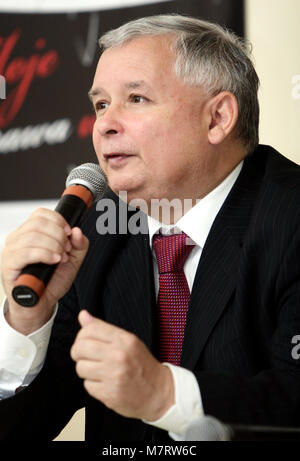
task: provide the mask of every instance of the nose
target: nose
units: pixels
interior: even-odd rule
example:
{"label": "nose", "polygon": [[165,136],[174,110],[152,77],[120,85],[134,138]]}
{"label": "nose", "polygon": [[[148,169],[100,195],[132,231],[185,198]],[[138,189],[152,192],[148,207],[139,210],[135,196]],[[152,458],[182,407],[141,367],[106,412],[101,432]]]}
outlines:
{"label": "nose", "polygon": [[124,132],[123,127],[121,120],[120,113],[117,108],[110,105],[103,114],[97,117],[95,122],[95,126],[101,136],[109,136]]}

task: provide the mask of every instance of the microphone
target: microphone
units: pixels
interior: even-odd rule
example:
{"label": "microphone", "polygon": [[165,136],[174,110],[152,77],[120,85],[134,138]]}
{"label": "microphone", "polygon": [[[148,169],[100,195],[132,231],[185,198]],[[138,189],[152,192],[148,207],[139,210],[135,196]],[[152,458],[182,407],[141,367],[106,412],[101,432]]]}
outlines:
{"label": "microphone", "polygon": [[[66,182],[66,188],[61,197],[55,209],[59,213],[63,216],[71,227],[75,227],[79,223],[82,216],[86,210],[90,207],[94,200],[98,200],[103,197],[105,192],[107,183],[105,175],[98,164],[91,163],[86,163],[73,169],[68,176]],[[28,264],[21,272],[12,291],[12,296],[17,303],[24,307],[32,307],[36,305],[44,291],[58,264],[54,264],[50,265],[42,263]]]}
{"label": "microphone", "polygon": [[184,440],[187,441],[293,441],[300,440],[300,429],[292,427],[266,426],[262,426],[238,424],[225,425],[215,418],[210,416],[204,416],[192,422],[188,427],[185,433]]}

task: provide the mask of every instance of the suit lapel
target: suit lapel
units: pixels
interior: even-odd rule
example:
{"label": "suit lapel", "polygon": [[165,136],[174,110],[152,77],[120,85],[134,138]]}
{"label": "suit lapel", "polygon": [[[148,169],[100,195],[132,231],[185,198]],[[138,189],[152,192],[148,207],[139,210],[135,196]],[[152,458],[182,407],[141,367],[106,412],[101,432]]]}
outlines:
{"label": "suit lapel", "polygon": [[187,318],[181,365],[186,368],[193,369],[213,329],[220,318],[235,288],[240,255],[246,231],[248,227],[254,203],[260,186],[264,168],[263,154],[257,154],[246,159],[239,177],[216,218],[202,252],[193,286]]}
{"label": "suit lapel", "polygon": [[106,311],[106,316],[107,320],[134,333],[152,350],[153,344],[153,306],[155,302],[152,260],[149,245],[148,235],[142,235],[129,236],[127,243],[119,253],[115,264],[113,265],[108,278],[106,290],[108,296],[106,298],[109,302],[109,307]]}

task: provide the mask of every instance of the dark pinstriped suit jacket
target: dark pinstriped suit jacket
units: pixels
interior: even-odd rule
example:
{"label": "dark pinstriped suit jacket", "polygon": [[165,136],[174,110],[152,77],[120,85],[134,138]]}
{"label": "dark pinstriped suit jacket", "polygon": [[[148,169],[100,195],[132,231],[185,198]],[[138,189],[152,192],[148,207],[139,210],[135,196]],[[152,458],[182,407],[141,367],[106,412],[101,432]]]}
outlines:
{"label": "dark pinstriped suit jacket", "polygon": [[[267,146],[259,146],[252,156],[246,159],[240,175],[216,218],[205,245],[194,282],[188,314],[181,366],[193,370],[199,382],[205,413],[229,423],[300,425],[300,361],[292,357],[293,337],[300,334],[300,168]],[[0,402],[0,438],[5,439],[51,439],[58,433],[76,409],[86,405],[86,440],[160,440],[167,436],[167,432],[154,429],[137,420],[121,417],[84,393],[81,381],[76,376],[69,352],[78,328],[76,321],[78,311],[82,308],[138,335],[156,355],[156,326],[152,262],[147,235],[113,235],[99,236],[96,231],[96,220],[99,215],[94,208],[87,216],[83,228],[90,240],[90,249],[73,287],[61,302],[44,368],[29,387],[12,398]]]}

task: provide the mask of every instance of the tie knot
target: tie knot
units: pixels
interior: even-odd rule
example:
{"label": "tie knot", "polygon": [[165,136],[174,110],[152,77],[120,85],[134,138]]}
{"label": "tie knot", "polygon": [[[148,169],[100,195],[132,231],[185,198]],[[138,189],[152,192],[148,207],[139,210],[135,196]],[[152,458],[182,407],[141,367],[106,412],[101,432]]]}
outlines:
{"label": "tie knot", "polygon": [[171,272],[177,272],[182,270],[185,262],[188,256],[194,247],[195,246],[187,243],[188,237],[183,233],[174,235],[166,236],[162,236],[161,234],[153,236],[153,247],[156,255],[158,266],[158,270],[159,274]]}

